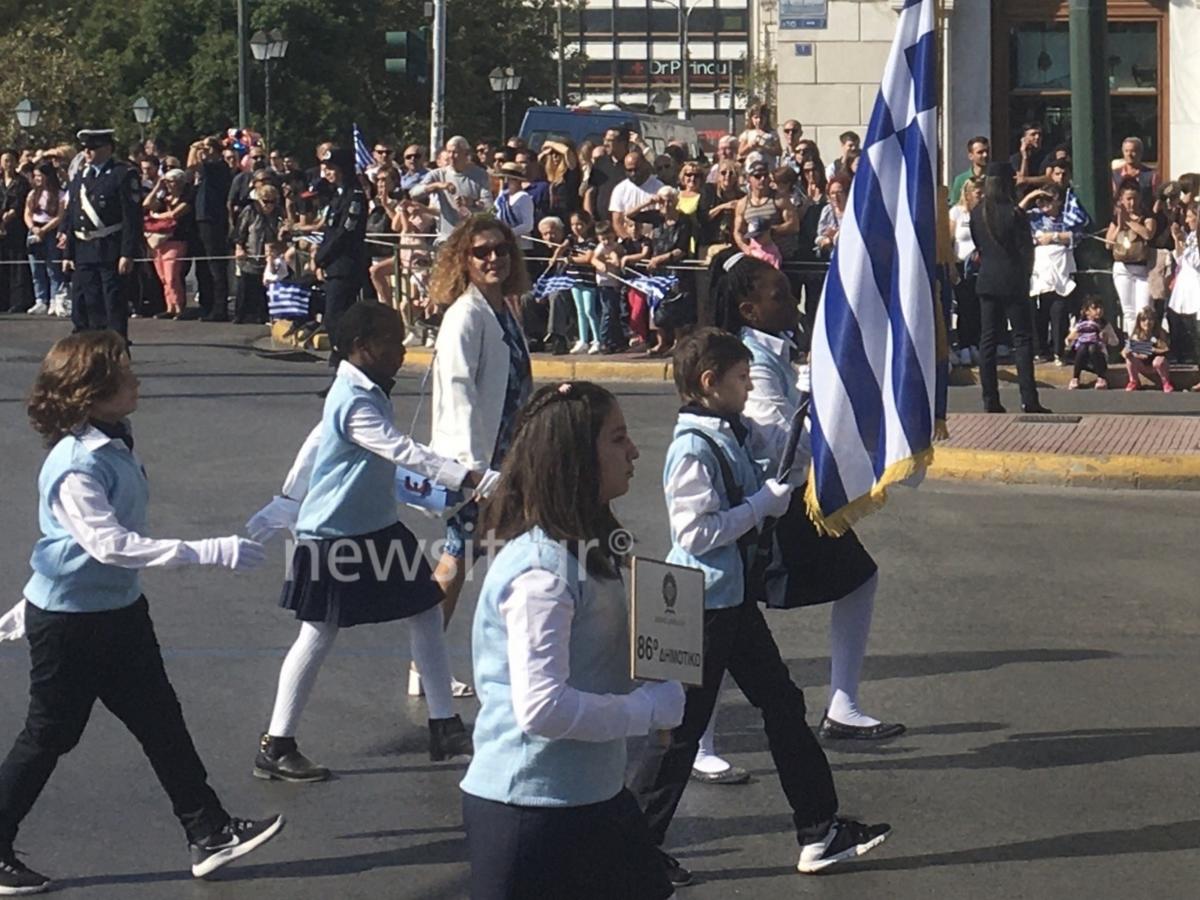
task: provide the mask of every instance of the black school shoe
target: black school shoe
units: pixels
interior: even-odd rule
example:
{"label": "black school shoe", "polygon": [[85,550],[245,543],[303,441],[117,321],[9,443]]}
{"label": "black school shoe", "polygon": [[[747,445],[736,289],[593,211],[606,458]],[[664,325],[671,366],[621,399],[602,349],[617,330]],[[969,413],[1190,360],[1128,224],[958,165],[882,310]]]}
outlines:
{"label": "black school shoe", "polygon": [[311,761],[299,751],[295,738],[274,737],[264,733],[260,740],[260,749],[255,761],[253,776],[265,780],[278,780],[296,783],[308,783],[322,781],[330,777],[330,770]]}
{"label": "black school shoe", "polygon": [[824,841],[803,846],[796,870],[804,874],[815,874],[835,864],[861,856],[883,842],[889,836],[891,829],[889,824],[868,825],[852,820],[837,818],[834,822]]}
{"label": "black school shoe", "polygon": [[0,896],[22,896],[45,892],[49,889],[51,882],[49,878],[30,869],[19,861],[13,852],[0,853]]}
{"label": "black school shoe", "polygon": [[253,851],[273,838],[284,827],[284,819],[280,814],[266,819],[254,820],[230,819],[225,826],[205,839],[189,845],[192,862],[191,870],[194,877],[203,878],[236,859]]}
{"label": "black school shoe", "polygon": [[854,726],[841,723],[831,720],[827,715],[822,719],[817,734],[824,740],[881,740],[896,737],[905,733],[906,726],[899,723],[892,723],[880,722],[872,726]]}
{"label": "black school shoe", "polygon": [[437,762],[450,760],[455,758],[470,759],[473,755],[473,741],[459,715],[448,718],[440,719],[429,719],[429,756],[431,761]]}
{"label": "black school shoe", "polygon": [[693,876],[689,870],[680,864],[678,860],[660,849],[656,849],[670,883],[675,887],[682,887],[692,884]]}

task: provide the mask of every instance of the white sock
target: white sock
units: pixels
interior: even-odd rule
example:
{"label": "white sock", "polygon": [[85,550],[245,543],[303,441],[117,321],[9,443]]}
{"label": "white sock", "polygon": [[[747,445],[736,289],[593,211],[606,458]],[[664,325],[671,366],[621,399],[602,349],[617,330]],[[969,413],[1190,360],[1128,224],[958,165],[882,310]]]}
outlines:
{"label": "white sock", "polygon": [[693,768],[705,774],[716,774],[731,768],[730,764],[725,760],[717,755],[715,751],[715,725],[718,707],[714,706],[713,712],[706,728],[700,739],[698,752],[693,764]]}
{"label": "white sock", "polygon": [[878,574],[854,591],[833,603],[831,623],[831,671],[830,696],[827,715],[833,721],[852,726],[868,727],[878,724],[878,720],[863,714],[858,707],[858,692],[862,665],[868,640],[878,579]]}
{"label": "white sock", "polygon": [[449,718],[454,715],[452,700],[450,667],[444,633],[442,608],[440,603],[422,613],[407,619],[410,632],[411,653],[422,680],[430,720]]}
{"label": "white sock", "polygon": [[299,719],[306,705],[320,668],[333,644],[338,632],[338,625],[320,622],[303,622],[298,636],[285,658],[280,673],[274,709],[268,729],[268,734],[274,737],[294,737]]}

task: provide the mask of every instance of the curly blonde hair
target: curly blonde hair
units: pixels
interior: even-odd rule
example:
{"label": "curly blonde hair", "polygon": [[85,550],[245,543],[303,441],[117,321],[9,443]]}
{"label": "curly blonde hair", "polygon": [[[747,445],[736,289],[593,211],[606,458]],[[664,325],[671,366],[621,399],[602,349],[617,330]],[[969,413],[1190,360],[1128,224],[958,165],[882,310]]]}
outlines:
{"label": "curly blonde hair", "polygon": [[429,282],[429,298],[440,306],[449,307],[469,288],[469,256],[475,236],[488,232],[498,232],[509,246],[510,274],[501,286],[505,296],[517,296],[529,290],[529,280],[522,251],[512,230],[501,221],[488,214],[475,214],[460,223],[438,250]]}
{"label": "curly blonde hair", "polygon": [[43,436],[46,446],[52,446],[84,425],[94,404],[113,396],[120,387],[122,375],[122,360],[128,356],[125,341],[112,330],[73,333],[55,343],[45,357],[33,385],[27,405],[27,413],[33,428]]}

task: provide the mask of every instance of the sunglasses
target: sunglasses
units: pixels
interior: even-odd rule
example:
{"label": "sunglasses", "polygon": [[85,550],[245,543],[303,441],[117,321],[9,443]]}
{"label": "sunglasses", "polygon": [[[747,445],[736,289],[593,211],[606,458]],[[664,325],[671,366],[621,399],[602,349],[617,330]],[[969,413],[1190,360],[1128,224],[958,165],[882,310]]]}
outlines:
{"label": "sunglasses", "polygon": [[383,148],[375,148],[374,151],[375,153],[385,155],[389,155],[393,152],[391,149]]}
{"label": "sunglasses", "polygon": [[767,177],[767,172],[751,172],[748,177],[752,179],[761,179]]}
{"label": "sunglasses", "polygon": [[494,256],[498,259],[510,257],[510,248],[508,244],[493,244],[480,246],[471,248],[471,254],[476,260],[485,261]]}
{"label": "sunglasses", "polygon": [[402,157],[406,160],[415,159],[421,158],[419,154],[414,153],[412,154],[406,154]]}
{"label": "sunglasses", "polygon": [[786,127],[782,129],[784,133],[795,133],[796,129],[794,128],[788,128]]}

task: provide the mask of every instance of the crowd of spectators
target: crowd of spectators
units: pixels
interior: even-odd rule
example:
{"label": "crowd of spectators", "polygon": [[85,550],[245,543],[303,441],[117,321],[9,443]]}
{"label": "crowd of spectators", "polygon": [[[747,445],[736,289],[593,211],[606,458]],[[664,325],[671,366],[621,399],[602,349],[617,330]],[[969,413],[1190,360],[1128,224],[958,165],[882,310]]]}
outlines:
{"label": "crowd of spectators", "polygon": [[[532,349],[555,353],[669,353],[677,330],[701,318],[705,279],[700,274],[720,251],[732,246],[785,272],[810,332],[830,256],[836,246],[862,151],[858,133],[842,133],[837,158],[827,161],[795,118],[776,128],[765,104],[748,109],[744,131],[719,138],[712,158],[699,158],[678,142],[653,155],[631,128],[610,128],[597,145],[549,139],[533,150],[517,136],[502,142],[452,137],[432,161],[420,144],[376,141],[359,175],[368,202],[369,271],[363,274],[364,293],[396,306],[407,327],[408,344],[433,342],[441,299],[429,295],[429,271],[438,246],[467,216],[493,214],[518,237],[534,289],[519,300],[519,315]],[[231,297],[234,322],[265,323],[278,305],[311,333],[320,308],[321,276],[312,263],[331,189],[320,168],[266,146],[252,134],[235,132],[198,140],[181,159],[152,139],[129,150],[128,161],[140,168],[146,249],[130,302],[135,315],[222,321]],[[1195,235],[1196,173],[1170,180],[1142,161],[1143,143],[1131,136],[1113,164],[1111,209],[1084,211],[1073,187],[1070,146],[1045,147],[1042,127],[1025,125],[1006,171],[1032,246],[1028,295],[1034,352],[1044,360],[1071,366],[1086,300],[1112,286],[1108,306],[1124,353],[1142,310],[1151,309],[1156,354],[1195,359],[1200,351],[1200,284]],[[61,271],[54,235],[62,216],[74,147],[0,154],[0,198],[3,208],[0,309],[69,315],[69,274]],[[954,364],[978,364],[982,325],[976,286],[979,256],[970,218],[996,168],[990,140],[980,135],[967,143],[967,167],[949,185],[953,304],[948,306]],[[1107,249],[1112,279],[1084,278],[1083,246],[1090,240]],[[1001,321],[1001,342],[1013,339],[1011,327]],[[189,305],[189,271],[197,288]],[[317,146],[317,160],[333,145]]]}

